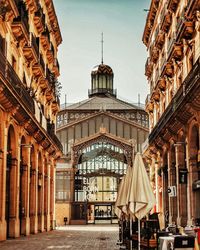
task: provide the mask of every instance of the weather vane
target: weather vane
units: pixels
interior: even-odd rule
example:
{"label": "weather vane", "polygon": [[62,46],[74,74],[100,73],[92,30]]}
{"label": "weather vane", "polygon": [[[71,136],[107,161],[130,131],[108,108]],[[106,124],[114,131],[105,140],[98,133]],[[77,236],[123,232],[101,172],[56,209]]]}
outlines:
{"label": "weather vane", "polygon": [[103,35],[103,31],[101,34],[102,37],[101,42],[101,62],[103,65],[103,42],[104,44]]}

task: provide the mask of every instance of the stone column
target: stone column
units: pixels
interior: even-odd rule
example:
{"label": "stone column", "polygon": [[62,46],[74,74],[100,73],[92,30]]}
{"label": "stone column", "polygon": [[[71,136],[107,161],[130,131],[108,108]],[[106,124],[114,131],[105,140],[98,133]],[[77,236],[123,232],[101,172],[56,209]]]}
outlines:
{"label": "stone column", "polygon": [[5,240],[6,238],[6,229],[5,212],[5,185],[6,175],[5,177],[6,169],[5,164],[2,164],[6,161],[4,159],[5,157],[3,153],[4,152],[0,150],[0,202],[1,200],[0,205],[0,241]]}
{"label": "stone column", "polygon": [[9,216],[9,225],[9,231],[8,236],[12,238],[19,237],[20,234],[19,225],[19,185],[18,179],[19,174],[18,161],[16,158],[12,158],[11,160],[10,173],[10,191],[9,208],[9,212],[8,210]]}
{"label": "stone column", "polygon": [[187,215],[188,213],[187,221],[187,225],[191,226],[192,224],[191,205],[191,200],[192,184],[192,180],[191,176],[192,177],[190,172],[191,170],[189,158],[189,146],[187,142],[186,147],[186,163],[188,172],[187,179]]}
{"label": "stone column", "polygon": [[[170,174],[171,168],[170,151],[169,150],[167,155],[168,165],[168,188],[171,184],[171,178]],[[170,196],[168,200],[169,202],[169,224],[172,224],[172,206]]]}
{"label": "stone column", "polygon": [[54,229],[55,225],[54,224],[54,166],[51,165],[50,168],[50,219],[51,229]]}
{"label": "stone column", "polygon": [[37,217],[37,184],[38,172],[36,168],[36,166],[31,166],[30,179],[30,231],[32,234],[36,234],[38,232]]}
{"label": "stone column", "polygon": [[179,177],[179,152],[178,147],[181,146],[177,144],[176,146],[175,144],[175,150],[176,166],[176,187],[177,203],[177,218],[176,222],[179,227],[181,225],[180,210],[180,192]]}
{"label": "stone column", "polygon": [[45,223],[44,221],[45,228],[48,232],[50,229],[50,216],[49,212],[50,208],[50,169],[49,162],[46,162],[45,160],[46,167],[45,165],[46,170],[44,178],[44,215]]}

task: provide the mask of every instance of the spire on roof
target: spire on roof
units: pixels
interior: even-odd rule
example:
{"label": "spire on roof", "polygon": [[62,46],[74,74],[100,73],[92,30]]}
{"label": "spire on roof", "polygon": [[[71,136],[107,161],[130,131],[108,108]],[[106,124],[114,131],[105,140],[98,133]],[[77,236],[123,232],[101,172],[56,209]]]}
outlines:
{"label": "spire on roof", "polygon": [[102,39],[101,40],[101,62],[103,65],[103,45],[104,41],[103,38],[103,31],[101,34]]}

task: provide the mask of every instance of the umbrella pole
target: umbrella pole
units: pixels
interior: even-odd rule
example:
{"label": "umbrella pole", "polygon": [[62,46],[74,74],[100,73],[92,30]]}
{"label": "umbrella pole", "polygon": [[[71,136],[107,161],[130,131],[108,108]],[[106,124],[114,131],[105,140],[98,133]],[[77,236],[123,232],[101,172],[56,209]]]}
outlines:
{"label": "umbrella pole", "polygon": [[140,250],[140,220],[138,218],[138,250]]}
{"label": "umbrella pole", "polygon": [[130,215],[130,249],[132,250],[132,219]]}

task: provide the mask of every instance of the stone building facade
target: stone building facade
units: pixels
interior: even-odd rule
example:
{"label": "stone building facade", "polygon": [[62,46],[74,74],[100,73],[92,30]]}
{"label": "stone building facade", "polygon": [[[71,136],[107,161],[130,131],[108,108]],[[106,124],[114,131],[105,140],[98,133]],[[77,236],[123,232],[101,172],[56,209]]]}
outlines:
{"label": "stone building facade", "polygon": [[152,0],[147,18],[143,36],[143,41],[147,48],[149,55],[145,67],[145,73],[147,77],[150,89],[150,93],[147,97],[146,102],[146,110],[149,115],[150,134],[148,140],[143,149],[150,166],[151,180],[155,190],[157,203],[157,211],[160,212],[160,216],[163,227],[173,223],[183,226],[200,223],[200,212],[199,208],[200,204],[200,0],[168,0],[164,1]]}
{"label": "stone building facade", "polygon": [[110,219],[111,215],[114,211],[113,207],[115,202],[119,181],[125,172],[128,165],[132,165],[132,161],[134,156],[134,151],[140,151],[142,143],[145,141],[148,135],[148,117],[143,108],[124,101],[117,98],[117,94],[113,84],[114,76],[112,69],[107,65],[102,63],[94,67],[91,73],[91,88],[89,91],[89,98],[83,101],[67,106],[63,106],[57,117],[57,135],[63,146],[64,157],[60,161],[57,166],[56,211],[56,220],[58,225],[64,224],[64,217],[68,218],[67,223],[95,223],[95,219],[100,220],[103,214],[105,218]]}
{"label": "stone building facade", "polygon": [[56,115],[59,110],[59,99],[57,89],[57,77],[59,74],[59,65],[57,59],[57,48],[62,40],[60,31],[52,0],[43,0],[39,1],[31,0],[2,0],[0,3],[0,240],[16,237],[49,230],[53,227],[54,219],[54,203],[55,165],[58,157],[60,157],[62,152],[62,146],[55,134],[55,129]]}

